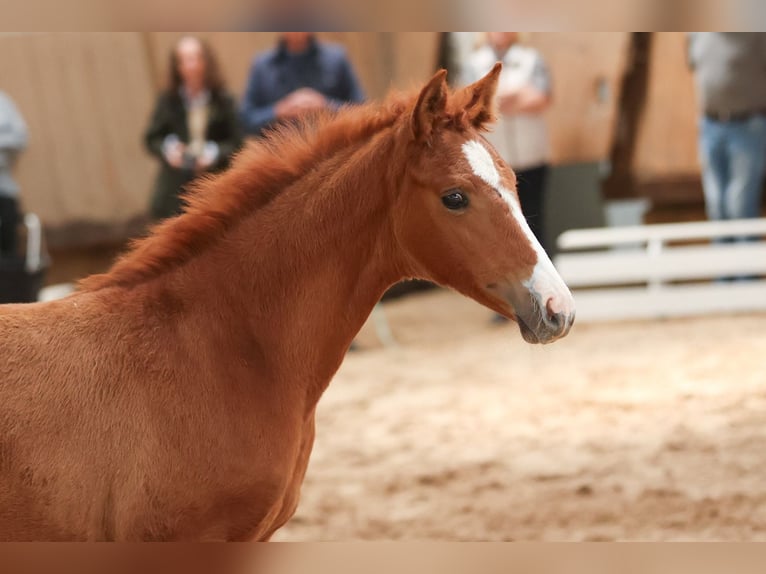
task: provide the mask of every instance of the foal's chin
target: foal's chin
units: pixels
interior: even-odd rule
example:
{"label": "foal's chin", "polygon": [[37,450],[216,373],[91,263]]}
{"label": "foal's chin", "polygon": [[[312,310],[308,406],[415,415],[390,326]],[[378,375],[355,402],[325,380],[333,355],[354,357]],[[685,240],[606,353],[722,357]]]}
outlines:
{"label": "foal's chin", "polygon": [[533,329],[530,324],[534,325],[542,322],[542,318],[537,321],[530,320],[529,323],[518,314],[514,312],[505,311],[500,314],[517,323],[522,339],[529,344],[538,345],[546,345],[555,342],[564,337],[567,333],[556,334],[552,333],[548,330],[537,329]]}
{"label": "foal's chin", "polygon": [[[515,319],[519,327],[522,338],[529,344],[549,344],[554,342],[565,336],[568,333],[554,334],[549,330],[534,330],[522,319],[516,314]],[[538,320],[542,323],[542,317]]]}

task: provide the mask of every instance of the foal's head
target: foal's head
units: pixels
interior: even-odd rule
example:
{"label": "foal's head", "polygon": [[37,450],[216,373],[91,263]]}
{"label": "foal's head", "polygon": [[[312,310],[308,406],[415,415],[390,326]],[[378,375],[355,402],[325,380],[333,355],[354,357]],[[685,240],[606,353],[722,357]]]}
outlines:
{"label": "foal's head", "polygon": [[515,175],[481,134],[493,119],[493,104],[500,68],[498,64],[484,79],[457,92],[449,93],[443,72],[438,73],[421,92],[408,119],[409,125],[403,136],[408,138],[404,184],[397,195],[395,233],[415,275],[452,287],[503,315],[516,318],[524,338],[531,343],[548,343],[566,335],[573,324],[575,314],[572,296],[527,225],[518,200]]}

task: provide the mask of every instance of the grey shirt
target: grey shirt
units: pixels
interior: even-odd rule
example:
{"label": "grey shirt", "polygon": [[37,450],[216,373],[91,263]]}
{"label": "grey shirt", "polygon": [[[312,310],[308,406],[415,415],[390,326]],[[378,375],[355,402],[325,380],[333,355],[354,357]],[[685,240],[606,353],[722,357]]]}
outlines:
{"label": "grey shirt", "polygon": [[735,114],[753,112],[766,112],[766,33],[706,33],[690,33],[689,38],[689,62],[694,73],[699,98],[703,113],[726,114]]}
{"label": "grey shirt", "polygon": [[11,172],[18,154],[27,146],[27,129],[24,121],[12,100],[0,90],[0,195],[16,197],[19,191],[18,186],[12,177]]}

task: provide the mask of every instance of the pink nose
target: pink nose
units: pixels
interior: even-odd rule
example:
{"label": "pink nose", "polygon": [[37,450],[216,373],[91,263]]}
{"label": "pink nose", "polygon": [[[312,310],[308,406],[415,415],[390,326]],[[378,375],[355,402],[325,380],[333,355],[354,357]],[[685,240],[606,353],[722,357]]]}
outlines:
{"label": "pink nose", "polygon": [[552,297],[547,300],[546,305],[546,310],[548,314],[549,317],[553,316],[561,312],[556,309],[556,303],[553,297]]}
{"label": "pink nose", "polygon": [[557,336],[562,336],[568,332],[573,324],[575,319],[575,315],[574,311],[568,312],[565,309],[565,305],[563,305],[552,296],[546,303],[546,311],[544,319],[546,326]]}

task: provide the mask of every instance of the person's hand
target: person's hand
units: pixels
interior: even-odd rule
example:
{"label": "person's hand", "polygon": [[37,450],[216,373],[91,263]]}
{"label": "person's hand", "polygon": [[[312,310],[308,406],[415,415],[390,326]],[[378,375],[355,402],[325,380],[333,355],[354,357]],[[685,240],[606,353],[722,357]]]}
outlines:
{"label": "person's hand", "polygon": [[195,171],[200,172],[208,171],[214,168],[220,156],[220,148],[217,142],[211,141],[207,141],[199,157],[195,161]]}
{"label": "person's hand", "polygon": [[502,93],[498,97],[499,110],[502,115],[510,116],[524,114],[541,114],[549,107],[551,100],[549,95],[540,91],[532,86],[524,86],[516,90]]}
{"label": "person's hand", "polygon": [[327,99],[320,93],[310,88],[302,88],[293,92],[275,104],[275,110],[276,116],[280,119],[290,119],[312,110],[321,109],[327,107]]}
{"label": "person's hand", "polygon": [[167,146],[164,152],[165,158],[168,164],[176,169],[180,169],[183,165],[185,149],[185,145],[179,142],[172,145]]}
{"label": "person's hand", "polygon": [[296,104],[302,111],[320,109],[327,107],[327,100],[324,95],[313,89],[309,88],[302,88],[293,93],[293,97],[296,102]]}
{"label": "person's hand", "polygon": [[292,93],[275,104],[275,114],[278,119],[289,119],[295,117],[300,113],[300,109],[293,97]]}
{"label": "person's hand", "polygon": [[217,142],[211,141],[207,141],[200,156],[195,161],[195,171],[199,173],[211,170],[216,164],[220,156],[220,148]]}
{"label": "person's hand", "polygon": [[502,115],[509,116],[519,114],[520,100],[520,94],[517,90],[512,92],[506,92],[498,96],[498,102],[499,110]]}
{"label": "person's hand", "polygon": [[196,159],[195,166],[195,171],[200,172],[208,171],[212,166],[214,162],[209,158],[203,155]]}

